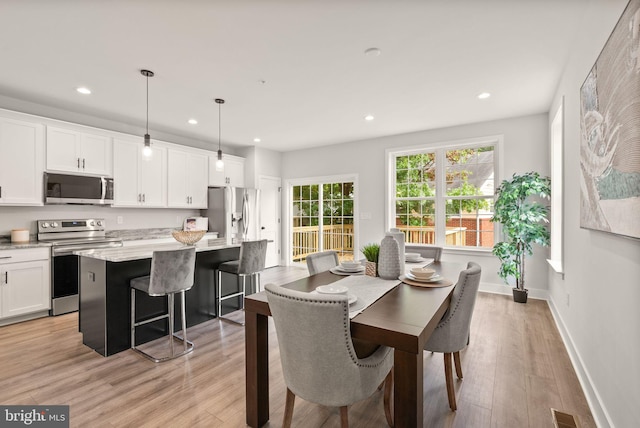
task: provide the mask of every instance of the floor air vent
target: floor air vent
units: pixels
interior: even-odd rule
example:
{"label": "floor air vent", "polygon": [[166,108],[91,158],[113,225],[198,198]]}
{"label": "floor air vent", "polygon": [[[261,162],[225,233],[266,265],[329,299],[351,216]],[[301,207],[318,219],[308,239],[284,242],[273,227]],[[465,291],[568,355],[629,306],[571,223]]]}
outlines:
{"label": "floor air vent", "polygon": [[572,414],[565,413],[552,408],[551,411],[553,419],[554,428],[580,428],[579,424]]}

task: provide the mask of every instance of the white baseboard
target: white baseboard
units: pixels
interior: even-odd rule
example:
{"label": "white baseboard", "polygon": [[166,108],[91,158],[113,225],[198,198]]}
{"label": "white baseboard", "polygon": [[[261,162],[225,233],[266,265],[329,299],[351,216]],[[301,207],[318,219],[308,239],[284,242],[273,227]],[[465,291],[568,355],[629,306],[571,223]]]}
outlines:
{"label": "white baseboard", "polygon": [[[504,284],[486,283],[481,282],[479,287],[479,291],[497,294],[512,295],[512,287]],[[548,290],[529,288],[528,297],[534,299],[549,300],[549,295]]]}
{"label": "white baseboard", "polygon": [[589,374],[584,365],[579,353],[575,347],[572,339],[558,311],[553,299],[549,299],[548,303],[552,314],[570,358],[575,371],[597,426],[601,428],[612,428],[614,425],[593,383]]}

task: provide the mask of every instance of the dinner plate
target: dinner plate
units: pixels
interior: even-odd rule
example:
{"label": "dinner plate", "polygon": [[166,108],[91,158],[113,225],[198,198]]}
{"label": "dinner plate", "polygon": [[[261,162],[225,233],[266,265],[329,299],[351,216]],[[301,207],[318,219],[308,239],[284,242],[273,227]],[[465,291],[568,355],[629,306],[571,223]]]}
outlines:
{"label": "dinner plate", "polygon": [[425,258],[419,257],[421,258],[413,259],[405,259],[405,263],[425,263],[425,262],[429,263],[433,262],[433,259]]}
{"label": "dinner plate", "polygon": [[445,278],[440,275],[436,274],[429,278],[423,279],[424,278],[419,278],[415,276],[409,272],[408,272],[404,275],[408,278],[414,281],[421,282],[436,282],[440,281],[444,279]]}
{"label": "dinner plate", "polygon": [[357,300],[357,296],[356,296],[352,294],[348,294],[348,299],[349,305],[350,305],[354,304]]}
{"label": "dinner plate", "polygon": [[347,268],[343,268],[343,267],[339,265],[334,268],[336,269],[343,272],[352,273],[364,271],[366,269],[365,266],[361,266],[357,268],[353,269]]}
{"label": "dinner plate", "polygon": [[360,270],[348,272],[349,271],[344,271],[342,270],[337,267],[332,267],[331,269],[330,267],[330,272],[337,275],[347,276],[350,275],[363,275],[365,271],[365,269],[364,268]]}

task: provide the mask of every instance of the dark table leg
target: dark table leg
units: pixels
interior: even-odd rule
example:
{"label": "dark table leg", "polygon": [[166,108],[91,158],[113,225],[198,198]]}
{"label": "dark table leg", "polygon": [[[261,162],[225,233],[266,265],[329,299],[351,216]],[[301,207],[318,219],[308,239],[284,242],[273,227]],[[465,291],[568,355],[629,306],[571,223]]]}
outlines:
{"label": "dark table leg", "polygon": [[423,387],[422,383],[423,375],[423,368],[422,353],[416,354],[400,351],[396,349],[394,353],[394,424],[395,428],[416,427],[423,427]]}
{"label": "dark table leg", "polygon": [[269,419],[269,391],[268,348],[268,317],[249,311],[245,311],[245,350],[246,372],[246,424],[255,428],[262,427]]}

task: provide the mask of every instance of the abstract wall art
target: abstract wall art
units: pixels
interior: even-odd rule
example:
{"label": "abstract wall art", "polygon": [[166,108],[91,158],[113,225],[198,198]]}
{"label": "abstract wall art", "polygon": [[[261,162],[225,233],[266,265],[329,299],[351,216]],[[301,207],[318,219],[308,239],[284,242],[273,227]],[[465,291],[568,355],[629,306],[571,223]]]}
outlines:
{"label": "abstract wall art", "polygon": [[640,239],[640,0],[631,0],[627,6],[582,86],[580,92],[581,109],[580,113],[581,129],[580,164],[581,170],[580,183],[581,193],[580,224],[582,228],[598,230]]}

